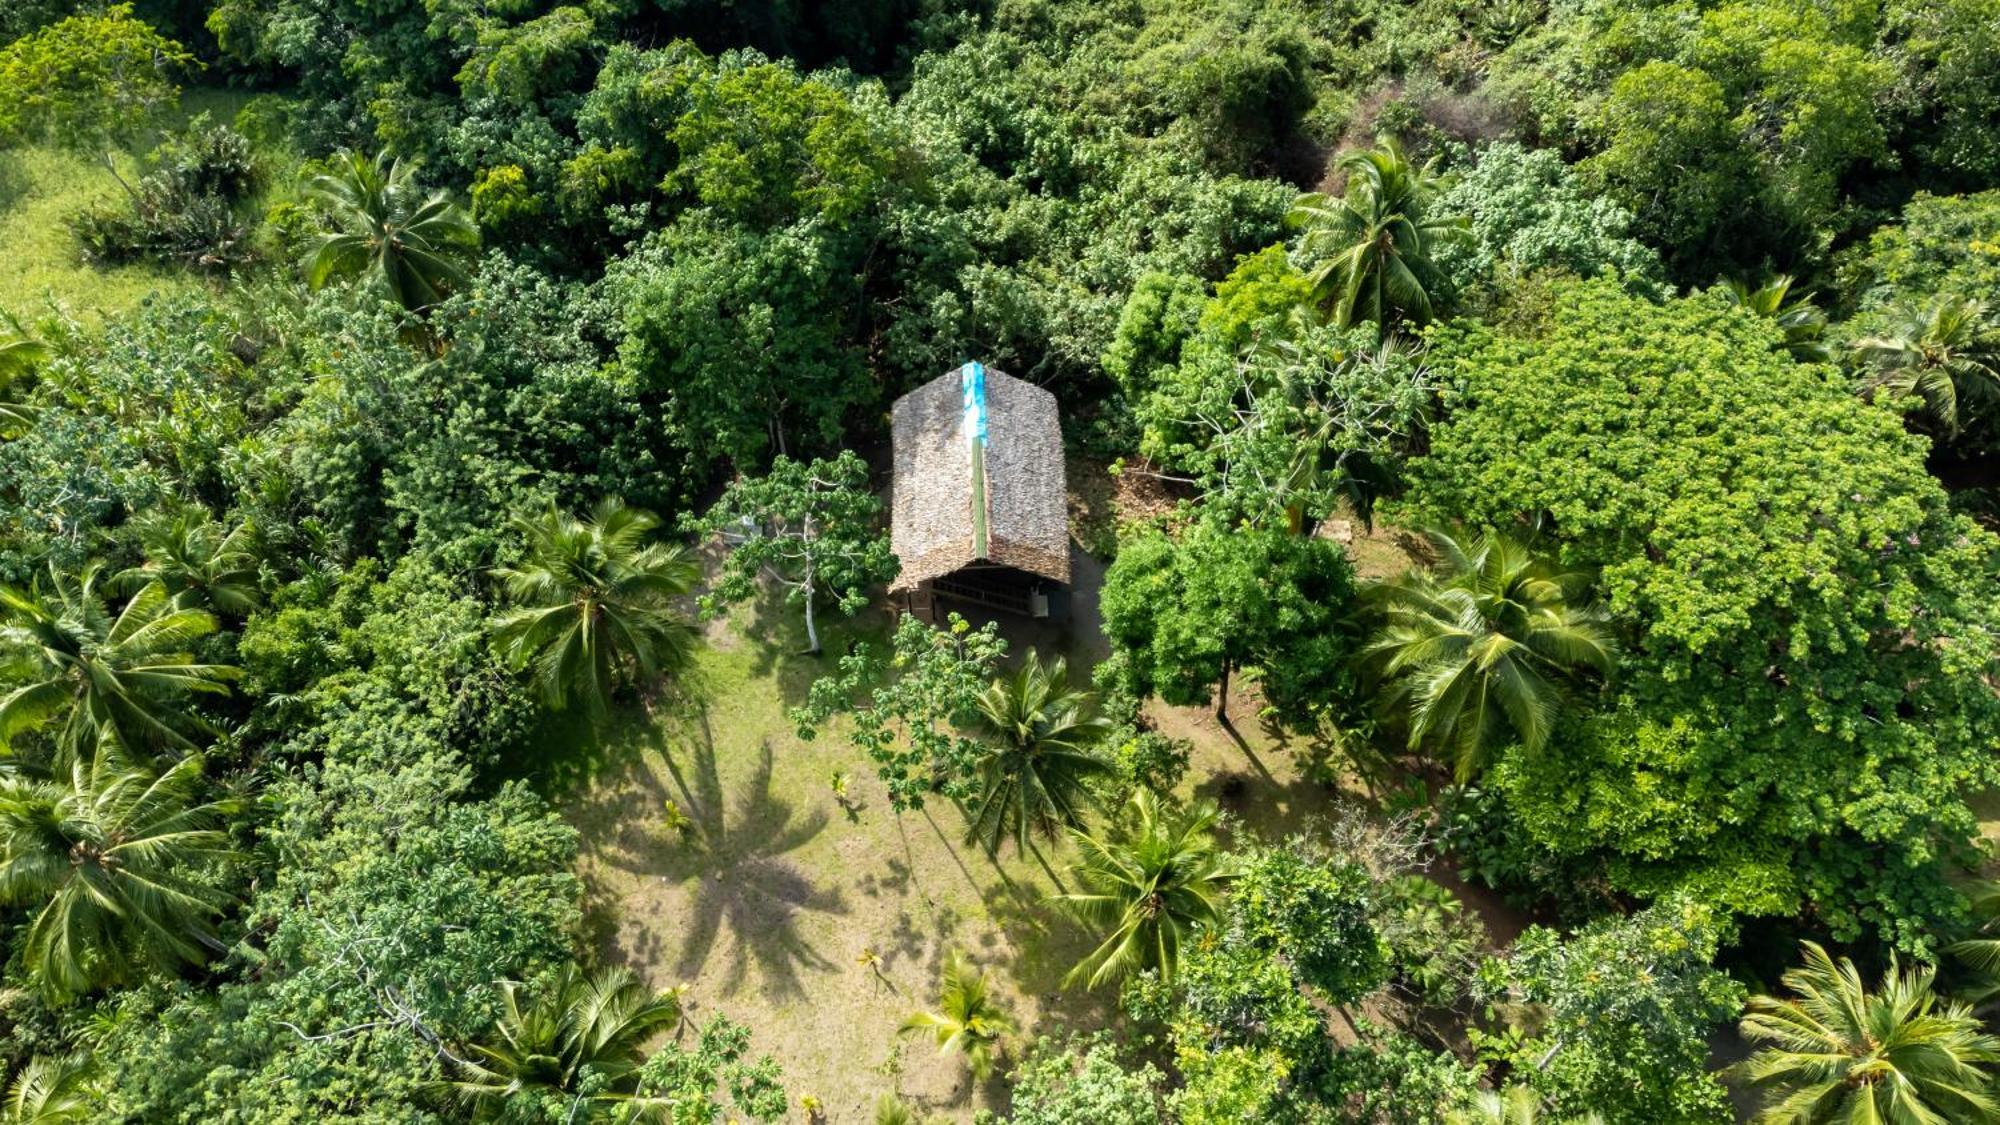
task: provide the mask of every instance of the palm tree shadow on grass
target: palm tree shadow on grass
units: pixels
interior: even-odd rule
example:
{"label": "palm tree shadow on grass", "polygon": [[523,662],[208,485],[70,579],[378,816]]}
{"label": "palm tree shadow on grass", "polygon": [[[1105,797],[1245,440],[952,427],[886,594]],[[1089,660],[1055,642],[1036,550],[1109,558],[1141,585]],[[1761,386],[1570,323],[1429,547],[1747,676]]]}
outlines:
{"label": "palm tree shadow on grass", "polygon": [[745,984],[754,960],[763,993],[786,998],[803,995],[802,972],[834,969],[799,933],[797,921],[804,912],[846,914],[847,906],[839,892],[822,888],[789,855],[819,835],[829,825],[829,813],[819,808],[800,818],[792,805],[772,792],[773,753],[768,743],[761,744],[756,768],[734,795],[733,803],[725,798],[706,710],[697,705],[685,719],[672,723],[672,732],[656,736],[674,788],[673,797],[694,825],[685,840],[672,840],[661,827],[654,844],[634,851],[632,870],[691,885],[691,899],[676,928],[684,937],[674,968],[680,979],[691,979],[705,969],[725,929],[733,939],[730,964],[721,991],[734,996]]}

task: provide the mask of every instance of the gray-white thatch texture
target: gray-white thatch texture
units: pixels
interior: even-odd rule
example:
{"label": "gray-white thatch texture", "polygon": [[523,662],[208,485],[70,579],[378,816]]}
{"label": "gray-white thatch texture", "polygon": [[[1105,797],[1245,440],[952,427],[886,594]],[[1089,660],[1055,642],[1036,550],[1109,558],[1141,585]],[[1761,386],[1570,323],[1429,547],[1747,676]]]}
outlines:
{"label": "gray-white thatch texture", "polygon": [[903,396],[893,406],[894,477],[892,487],[892,545],[901,562],[901,573],[890,589],[901,592],[979,562],[1002,564],[1062,583],[1070,581],[1064,461],[1056,398],[1049,392],[990,367],[985,369],[986,427],[983,464],[987,550],[983,556],[976,551],[974,443],[968,424],[961,371],[957,369]]}

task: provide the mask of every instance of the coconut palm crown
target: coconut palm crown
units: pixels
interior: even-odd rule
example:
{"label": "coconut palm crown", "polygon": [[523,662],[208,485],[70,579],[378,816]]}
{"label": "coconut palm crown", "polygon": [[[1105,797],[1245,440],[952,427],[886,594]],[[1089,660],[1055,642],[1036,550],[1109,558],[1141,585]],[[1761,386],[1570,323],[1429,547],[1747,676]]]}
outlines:
{"label": "coconut palm crown", "polygon": [[231,666],[198,662],[187,648],[218,628],[214,616],[202,610],[177,608],[161,582],[145,583],[114,617],[98,593],[100,569],[92,565],[73,586],[51,568],[49,584],[25,590],[0,586],[0,667],[12,663],[17,685],[0,695],[0,746],[61,716],[65,720],[55,740],[57,767],[114,744],[128,751],[192,752],[207,725],[184,707],[188,695],[226,692],[241,671]]}
{"label": "coconut palm crown", "polygon": [[1299,248],[1308,260],[1318,263],[1308,276],[1327,309],[1328,320],[1342,328],[1370,320],[1386,330],[1398,319],[1421,325],[1432,320],[1447,282],[1430,260],[1431,249],[1439,240],[1461,237],[1469,224],[1461,217],[1437,217],[1427,212],[1436,190],[1435,160],[1420,166],[1412,163],[1393,139],[1384,139],[1375,149],[1350,153],[1338,162],[1348,181],[1341,197],[1309,192],[1295,202],[1290,221],[1304,231]]}
{"label": "coconut palm crown", "polygon": [[1504,723],[1523,746],[1536,750],[1550,737],[1565,681],[1581,670],[1608,676],[1615,662],[1615,648],[1602,610],[1583,602],[1589,575],[1557,570],[1518,541],[1500,534],[1481,534],[1465,542],[1442,530],[1424,533],[1439,561],[1368,589],[1367,597],[1379,610],[1383,624],[1364,654],[1390,685],[1384,702],[1403,711],[1412,750],[1434,743],[1449,750],[1459,780],[1468,780],[1483,764]]}
{"label": "coconut palm crown", "polygon": [[229,899],[203,873],[237,858],[217,825],[228,810],[221,804],[195,802],[202,762],[187,757],[158,774],[105,754],[92,761],[77,760],[59,782],[14,778],[0,784],[0,902],[34,910],[23,945],[23,959],[47,993],[60,998],[131,980],[144,968],[175,969],[200,962],[220,946],[210,925]]}
{"label": "coconut palm crown", "polygon": [[682,1016],[677,995],[649,993],[626,969],[610,969],[587,973],[570,962],[555,981],[528,1000],[522,983],[500,982],[501,1014],[487,1040],[473,1045],[457,1063],[460,1076],[444,1085],[448,1092],[475,1113],[492,1114],[525,1093],[568,1105],[572,1115],[594,1108],[608,1108],[625,1115],[616,1119],[667,1121],[668,1098],[645,1098],[636,1093],[646,1042],[657,1033],[674,1027]]}
{"label": "coconut palm crown", "polygon": [[970,834],[994,849],[1003,837],[1011,837],[1019,849],[1026,850],[1031,832],[1051,837],[1064,828],[1078,827],[1089,801],[1088,781],[1112,772],[1112,764],[1095,749],[1112,725],[1095,711],[1095,695],[1071,687],[1062,657],[1047,665],[1031,650],[1018,671],[998,678],[978,697],[978,724],[992,741],[980,766],[982,781]]}
{"label": "coconut palm crown", "polygon": [[696,563],[679,548],[647,542],[660,523],[653,515],[613,499],[600,502],[588,517],[580,519],[552,509],[534,518],[517,518],[512,525],[526,538],[526,561],[494,572],[517,607],[497,619],[495,632],[517,667],[531,667],[546,701],[557,710],[579,700],[595,719],[605,716],[615,688],[634,677],[648,678],[683,667],[692,654],[696,631],[671,602],[691,592],[700,576]]}
{"label": "coconut palm crown", "polygon": [[1820,945],[1806,942],[1803,965],[1785,973],[1782,980],[1794,998],[1752,997],[1740,1028],[1745,1039],[1766,1045],[1736,1068],[1736,1074],[1767,1096],[1757,1121],[1798,1125],[1843,1122],[1980,1122],[2000,1120],[2000,1100],[1993,1091],[1994,1063],[2000,1063],[2000,1039],[1986,1033],[1966,1005],[1941,1001],[1932,993],[1933,972],[1929,967],[1902,969],[1893,959],[1877,991],[1869,992],[1851,959],[1834,960]]}
{"label": "coconut palm crown", "polygon": [[442,191],[425,192],[415,177],[415,167],[382,151],[370,159],[348,149],[331,156],[329,170],[311,180],[307,194],[325,219],[326,230],[310,244],[303,263],[307,285],[317,290],[334,278],[360,279],[414,312],[434,305],[468,281],[462,262],[477,244],[477,229],[465,212]]}
{"label": "coconut palm crown", "polygon": [[1946,295],[1923,305],[1909,305],[1898,310],[1884,332],[1855,340],[1854,359],[1862,371],[1862,391],[1885,390],[1898,396],[1914,396],[1946,436],[1956,436],[1976,408],[1987,408],[2000,399],[2000,330],[1984,301]]}
{"label": "coconut palm crown", "polygon": [[1221,852],[1213,830],[1220,811],[1207,801],[1178,812],[1167,810],[1150,790],[1140,788],[1108,831],[1071,834],[1082,856],[1070,871],[1083,889],[1055,897],[1106,936],[1066,977],[1065,984],[1081,983],[1093,988],[1135,971],[1152,969],[1168,980],[1175,975],[1181,950],[1198,928],[1221,920],[1224,891],[1237,873]]}

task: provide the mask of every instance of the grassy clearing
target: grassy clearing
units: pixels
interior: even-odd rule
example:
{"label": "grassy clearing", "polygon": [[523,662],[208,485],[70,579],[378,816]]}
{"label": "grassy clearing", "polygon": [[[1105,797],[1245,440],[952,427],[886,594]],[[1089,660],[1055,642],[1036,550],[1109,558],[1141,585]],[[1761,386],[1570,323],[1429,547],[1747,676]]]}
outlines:
{"label": "grassy clearing", "polygon": [[[785,714],[858,632],[881,638],[887,621],[877,610],[857,623],[826,627],[828,661],[798,656],[803,632],[794,614],[765,604],[711,625],[694,671],[676,693],[625,713],[602,740],[552,730],[544,780],[571,791],[563,812],[579,828],[599,952],[661,988],[683,985],[695,1021],[723,1012],[756,1028],[756,1045],[784,1064],[792,1093],[820,1097],[833,1121],[867,1121],[877,1095],[892,1090],[928,1112],[967,1120],[980,1107],[1004,1109],[1004,1083],[974,1087],[961,1062],[895,1033],[907,1013],[933,1003],[944,958],[956,948],[987,969],[1025,1036],[1109,1026],[1117,1020],[1115,994],[1063,991],[1060,979],[1094,942],[1048,901],[1055,883],[1034,856],[992,855],[963,840],[965,818],[947,802],[897,818],[872,770],[835,728],[809,743],[798,740]],[[1348,795],[1303,778],[1293,755],[1252,720],[1257,701],[1240,693],[1232,698],[1233,731],[1204,710],[1153,705],[1150,714],[1162,729],[1195,744],[1183,795],[1217,799],[1242,837],[1275,840],[1304,829]],[[1014,657],[1030,646],[1067,656],[1081,677],[1105,654],[1095,605],[1103,566],[1080,552],[1074,555],[1073,618],[1067,625],[1003,621]],[[1393,548],[1384,537],[1362,535],[1371,563],[1387,568]],[[685,834],[667,827],[669,801],[693,823]],[[1066,847],[1042,845],[1058,874],[1071,856]],[[830,783],[837,770],[848,775],[848,801],[837,800]]]}
{"label": "grassy clearing", "polygon": [[[10,263],[0,274],[0,309],[29,323],[51,314],[71,318],[89,329],[101,325],[105,319],[134,309],[150,296],[192,289],[202,282],[185,272],[135,264],[104,269],[85,263],[63,220],[93,203],[117,200],[124,193],[108,171],[90,156],[45,147],[0,150],[0,247],[5,247]],[[233,91],[189,90],[182,97],[181,116],[186,119],[206,110],[218,121],[230,121],[248,96]],[[130,180],[140,172],[141,158],[157,141],[149,137],[115,156],[120,175]]]}
{"label": "grassy clearing", "polygon": [[[584,837],[583,867],[599,922],[601,951],[662,988],[683,984],[694,1020],[725,1012],[755,1028],[757,1047],[784,1063],[792,1092],[822,1098],[834,1120],[862,1120],[880,1092],[892,1089],[929,1110],[963,1117],[1003,1096],[998,1082],[976,1090],[959,1062],[895,1033],[906,1014],[932,1004],[942,963],[954,948],[987,969],[1024,1029],[1099,1025],[1112,1016],[1112,996],[1058,992],[1059,978],[1086,948],[1085,936],[1046,905],[1052,882],[1032,857],[994,856],[962,841],[963,819],[948,803],[898,818],[869,769],[834,730],[809,743],[798,740],[783,714],[821,671],[820,661],[796,656],[793,632],[750,612],[715,626],[679,702],[658,701],[613,729],[603,746],[600,776],[565,809]],[[665,802],[672,801],[695,825],[684,835],[666,827]],[[847,801],[837,800],[830,781],[837,770],[850,775]]]}

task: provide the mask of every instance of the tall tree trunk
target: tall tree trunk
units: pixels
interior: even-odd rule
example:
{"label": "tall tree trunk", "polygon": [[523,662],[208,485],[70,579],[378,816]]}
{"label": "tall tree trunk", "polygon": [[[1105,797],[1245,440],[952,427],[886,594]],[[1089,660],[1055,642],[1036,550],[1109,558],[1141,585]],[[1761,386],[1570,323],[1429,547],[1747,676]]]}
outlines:
{"label": "tall tree trunk", "polygon": [[809,645],[806,651],[808,655],[818,655],[821,651],[821,644],[817,635],[815,617],[815,584],[811,578],[811,573],[809,569],[805,589],[805,621]]}
{"label": "tall tree trunk", "polygon": [[116,169],[115,164],[111,150],[106,149],[99,152],[99,162],[126,193],[136,209],[139,204],[139,198],[135,190]]}
{"label": "tall tree trunk", "polygon": [[1229,661],[1223,661],[1221,677],[1216,697],[1214,712],[1216,718],[1226,724],[1228,720],[1227,709],[1227,694],[1229,689],[1231,665]]}

